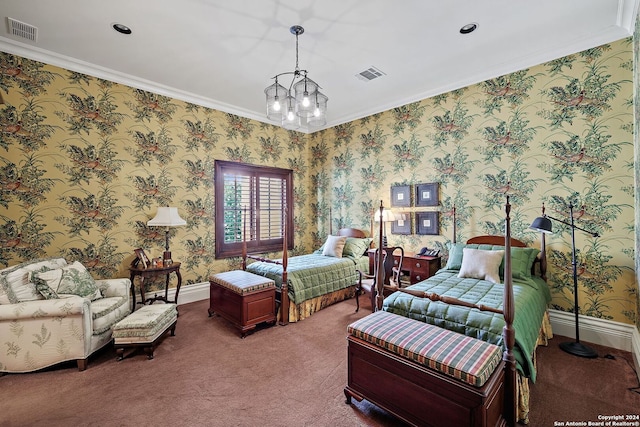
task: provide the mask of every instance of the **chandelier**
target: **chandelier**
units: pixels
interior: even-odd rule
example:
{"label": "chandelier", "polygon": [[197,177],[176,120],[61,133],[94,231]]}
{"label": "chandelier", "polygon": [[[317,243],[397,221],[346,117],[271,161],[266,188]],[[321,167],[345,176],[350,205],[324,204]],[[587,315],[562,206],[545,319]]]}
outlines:
{"label": "chandelier", "polygon": [[[276,82],[265,89],[267,108],[267,119],[278,122],[286,129],[295,130],[302,126],[318,127],[326,124],[326,110],[328,97],[319,92],[320,86],[309,78],[307,70],[300,70],[298,60],[298,36],[304,33],[304,27],[297,25],[290,27],[290,32],[296,36],[296,63],[295,70],[278,74],[274,78]],[[292,79],[288,89],[279,83],[279,77],[292,74]]]}

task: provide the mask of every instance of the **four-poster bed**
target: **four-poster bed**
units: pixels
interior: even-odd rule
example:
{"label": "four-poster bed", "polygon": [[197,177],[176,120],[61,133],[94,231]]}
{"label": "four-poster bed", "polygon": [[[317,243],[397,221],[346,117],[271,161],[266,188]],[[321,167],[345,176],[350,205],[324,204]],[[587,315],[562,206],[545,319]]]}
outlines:
{"label": "four-poster bed", "polygon": [[[431,278],[403,289],[392,288],[395,292],[383,299],[383,281],[380,277],[376,282],[379,286],[376,306],[385,312],[430,325],[465,336],[500,346],[504,349],[504,421],[511,426],[518,420],[527,423],[528,407],[528,378],[535,379],[534,351],[540,337],[550,337],[546,308],[551,296],[543,279],[546,275],[544,239],[540,250],[526,247],[524,243],[511,237],[510,218],[510,205],[507,197],[505,221],[505,236],[480,236],[468,240],[466,244],[455,244],[455,219],[454,222],[454,240],[447,265]],[[411,420],[415,413],[416,400],[412,396],[404,404],[396,399],[398,394],[404,392],[390,382],[397,381],[397,375],[405,375],[413,369],[410,362],[394,360],[392,356],[384,357],[385,368],[381,374],[380,367],[363,368],[368,365],[358,358],[358,353],[349,351],[349,385],[344,389],[348,401],[353,397],[360,399],[372,396],[375,403],[406,420]],[[469,277],[463,270],[471,264],[476,268],[479,261],[474,258],[479,253],[503,260],[498,251],[503,251],[504,257],[500,270],[503,284]],[[390,396],[380,397],[378,390],[390,389]],[[359,340],[349,335],[349,345]],[[424,384],[413,384],[408,387],[422,388]],[[372,377],[363,382],[362,377],[368,373]],[[537,270],[539,278],[532,277]],[[431,404],[421,401],[420,405]]]}
{"label": "four-poster bed", "polygon": [[[311,254],[288,257],[286,227],[284,227],[285,233],[283,238],[282,259],[275,260],[247,253],[246,236],[243,240],[242,259],[242,269],[269,278],[276,282],[276,298],[280,304],[279,313],[280,325],[304,319],[322,308],[354,296],[358,269],[367,269],[369,261],[366,252],[370,246],[371,240],[365,231],[354,228],[341,228],[336,235],[345,238],[343,248],[337,253],[326,257],[320,249]],[[256,262],[248,264],[246,259],[251,259]],[[322,249],[329,244],[329,238]]]}

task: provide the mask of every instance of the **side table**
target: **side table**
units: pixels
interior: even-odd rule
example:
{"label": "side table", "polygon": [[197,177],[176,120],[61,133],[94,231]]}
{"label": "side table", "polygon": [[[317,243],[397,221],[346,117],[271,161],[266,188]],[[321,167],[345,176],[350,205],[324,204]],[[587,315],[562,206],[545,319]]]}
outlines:
{"label": "side table", "polygon": [[[135,311],[136,307],[136,301],[134,281],[136,276],[140,276],[140,284],[141,304],[143,305],[148,302],[151,304],[157,300],[160,300],[166,303],[173,303],[177,304],[178,297],[182,281],[180,270],[181,262],[174,262],[167,266],[163,266],[143,268],[139,265],[129,267],[130,273],[131,289],[131,293],[133,297],[133,306],[132,311]],[[152,278],[163,275],[166,276],[165,285],[165,290],[164,295],[155,295],[151,298],[145,300],[144,282],[146,278]],[[177,277],[177,286],[175,294],[175,298],[173,301],[169,301],[168,296],[168,289],[171,273],[175,273]]]}

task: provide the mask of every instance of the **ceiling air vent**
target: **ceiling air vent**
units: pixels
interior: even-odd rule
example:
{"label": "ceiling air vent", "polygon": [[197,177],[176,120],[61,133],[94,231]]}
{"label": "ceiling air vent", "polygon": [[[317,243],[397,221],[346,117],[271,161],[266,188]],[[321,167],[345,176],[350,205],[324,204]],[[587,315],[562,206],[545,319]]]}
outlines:
{"label": "ceiling air vent", "polygon": [[355,76],[364,81],[370,81],[377,78],[385,75],[385,73],[374,67],[371,67],[357,74]]}
{"label": "ceiling air vent", "polygon": [[21,22],[11,18],[7,18],[9,26],[9,33],[15,36],[19,37],[35,42],[37,41],[37,27]]}

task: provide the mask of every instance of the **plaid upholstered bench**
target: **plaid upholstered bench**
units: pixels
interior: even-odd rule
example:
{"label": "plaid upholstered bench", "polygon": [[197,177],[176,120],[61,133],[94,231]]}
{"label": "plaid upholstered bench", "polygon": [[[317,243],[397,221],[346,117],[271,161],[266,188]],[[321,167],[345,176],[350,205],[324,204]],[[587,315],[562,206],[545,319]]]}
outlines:
{"label": "plaid upholstered bench", "polygon": [[276,299],[275,292],[276,288],[274,280],[242,270],[235,270],[216,274],[210,276],[210,300],[209,315],[218,314],[232,323],[241,331],[241,337],[244,338],[249,331],[255,329],[257,325],[264,322],[275,323],[276,319]]}
{"label": "plaid upholstered bench", "polygon": [[123,360],[125,349],[129,348],[142,347],[149,359],[153,359],[154,350],[157,343],[167,330],[171,330],[171,336],[175,336],[175,329],[178,315],[177,304],[167,303],[168,304],[146,305],[129,315],[115,325],[113,331],[114,346],[118,355],[118,360]]}
{"label": "plaid upholstered bench", "polygon": [[353,323],[348,326],[348,383],[344,391],[350,405],[352,396],[359,401],[365,399],[390,412],[412,425],[431,426],[504,426],[503,410],[504,396],[502,349],[498,346],[415,320],[379,310]]}

